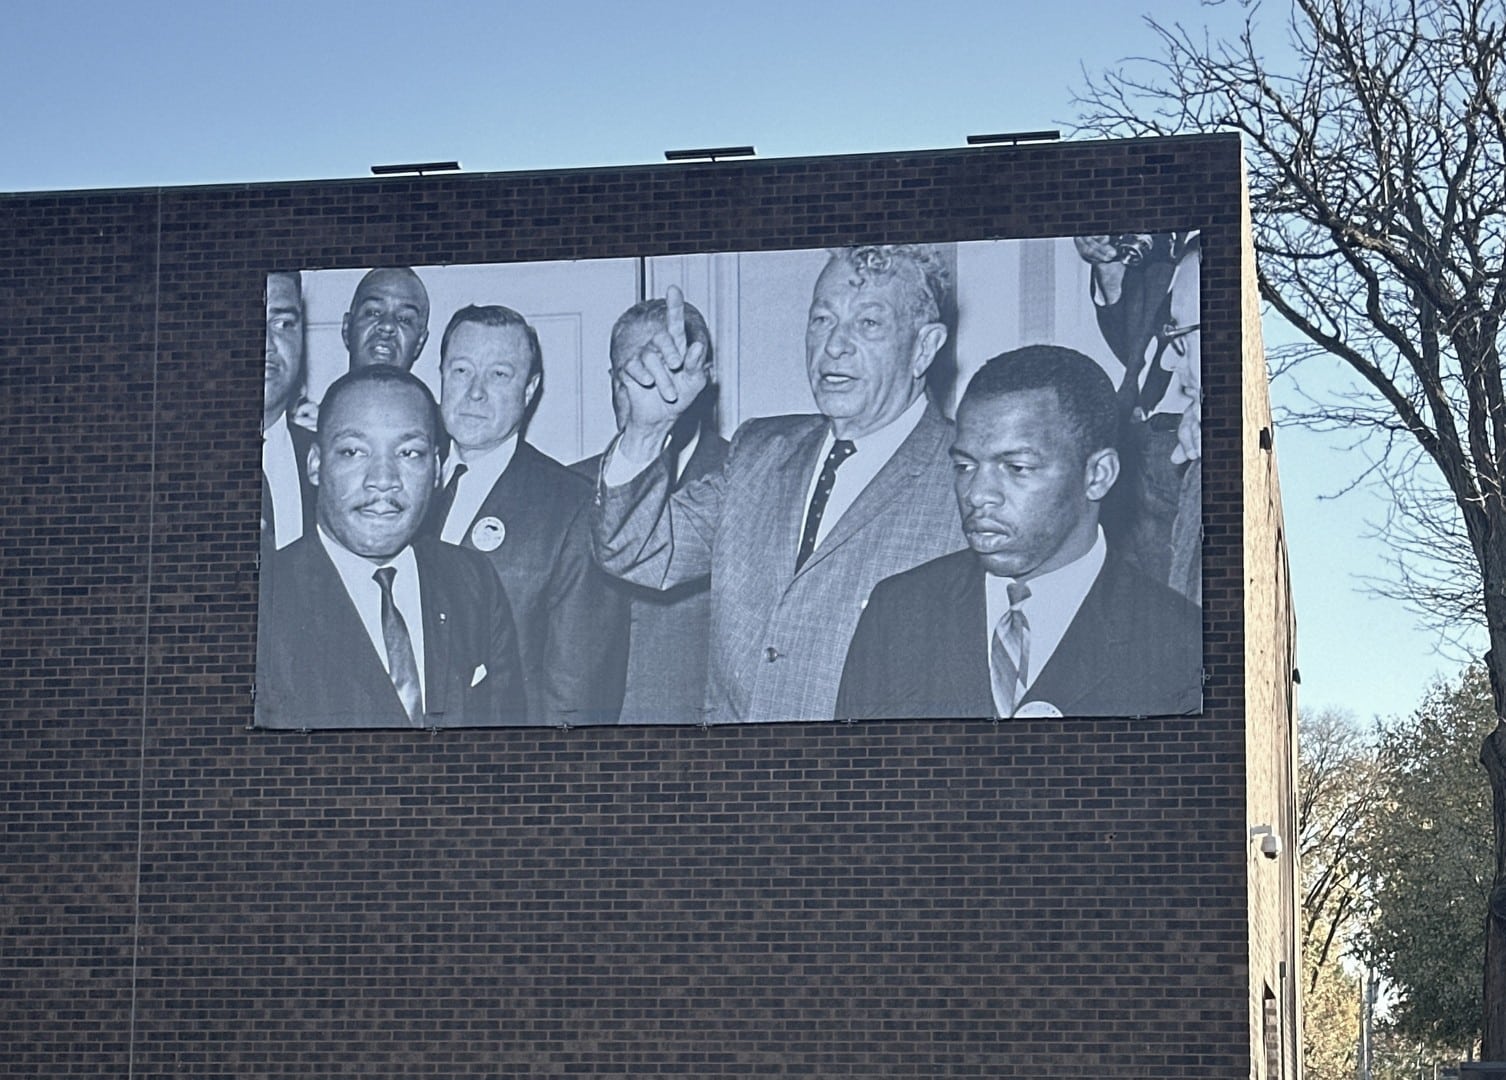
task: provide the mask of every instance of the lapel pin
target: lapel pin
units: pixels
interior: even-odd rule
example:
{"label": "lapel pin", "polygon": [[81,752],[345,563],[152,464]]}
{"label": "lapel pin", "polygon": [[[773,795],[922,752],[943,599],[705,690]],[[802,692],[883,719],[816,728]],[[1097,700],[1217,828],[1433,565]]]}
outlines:
{"label": "lapel pin", "polygon": [[470,539],[477,550],[484,552],[492,552],[501,546],[506,536],[506,530],[502,520],[489,515],[477,521],[471,530]]}

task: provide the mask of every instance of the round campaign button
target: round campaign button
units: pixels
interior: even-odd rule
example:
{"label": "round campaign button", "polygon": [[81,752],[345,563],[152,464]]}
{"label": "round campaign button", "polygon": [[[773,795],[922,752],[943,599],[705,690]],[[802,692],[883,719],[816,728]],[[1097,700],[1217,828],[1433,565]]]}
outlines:
{"label": "round campaign button", "polygon": [[501,546],[505,538],[506,530],[502,521],[496,517],[488,516],[477,521],[473,527],[470,536],[473,545],[482,552],[492,552]]}
{"label": "round campaign button", "polygon": [[1018,719],[1041,718],[1060,718],[1064,715],[1058,707],[1048,701],[1031,701],[1020,706],[1013,712],[1013,718]]}

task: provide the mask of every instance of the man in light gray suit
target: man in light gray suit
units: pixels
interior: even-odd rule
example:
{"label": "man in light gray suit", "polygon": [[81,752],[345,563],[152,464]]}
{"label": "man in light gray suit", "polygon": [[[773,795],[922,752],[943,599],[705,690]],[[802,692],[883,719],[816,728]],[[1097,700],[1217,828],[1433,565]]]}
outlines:
{"label": "man in light gray suit", "polygon": [[835,250],[815,284],[806,335],[807,376],[820,414],[752,419],[739,428],[722,469],[672,492],[662,453],[674,423],[708,382],[704,344],[685,339],[682,296],[670,288],[665,329],[651,338],[621,368],[631,412],[604,462],[592,519],[596,558],[609,573],[660,590],[711,575],[712,611],[706,715],[711,722],[823,720],[832,717],[845,653],[870,588],[881,579],[965,546],[951,497],[950,464],[951,423],[923,395],[926,374],[948,334],[940,316],[949,286],[948,271],[934,248],[912,245],[883,245]]}

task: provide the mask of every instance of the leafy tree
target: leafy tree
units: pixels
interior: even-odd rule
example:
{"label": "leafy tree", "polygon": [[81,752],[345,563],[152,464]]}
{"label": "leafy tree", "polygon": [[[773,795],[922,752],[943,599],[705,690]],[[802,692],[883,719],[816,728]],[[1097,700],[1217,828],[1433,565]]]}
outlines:
{"label": "leafy tree", "polygon": [[1319,963],[1315,954],[1319,945],[1314,938],[1304,942],[1304,964],[1308,979],[1303,1000],[1303,1070],[1308,1080],[1353,1080],[1356,1070],[1357,1043],[1360,1023],[1361,989],[1358,979],[1337,962]]}
{"label": "leafy tree", "polygon": [[1335,710],[1319,710],[1302,716],[1299,726],[1298,803],[1298,857],[1301,875],[1301,933],[1307,989],[1316,990],[1320,972],[1348,953],[1366,906],[1366,850],[1370,841],[1381,785],[1375,749],[1357,728],[1351,715]]}
{"label": "leafy tree", "polygon": [[1359,980],[1340,962],[1350,957],[1368,907],[1365,855],[1382,790],[1375,749],[1349,714],[1334,710],[1319,710],[1300,719],[1298,758],[1298,857],[1301,885],[1301,934],[1304,992],[1303,1023],[1304,1074],[1312,1080],[1352,1080],[1355,1074],[1361,998]]}
{"label": "leafy tree", "polygon": [[1497,722],[1485,669],[1474,665],[1454,681],[1435,683],[1412,714],[1382,730],[1378,750],[1385,795],[1384,812],[1377,817],[1368,856],[1374,907],[1364,932],[1365,952],[1394,989],[1387,1026],[1405,1039],[1470,1055],[1480,1034],[1481,963],[1484,947],[1484,911],[1491,885],[1490,804],[1476,756],[1480,741]]}
{"label": "leafy tree", "polygon": [[[1474,619],[1486,630],[1494,715],[1506,715],[1506,401],[1500,351],[1506,291],[1506,21],[1496,0],[1292,0],[1289,38],[1296,62],[1289,72],[1272,71],[1257,48],[1252,23],[1234,42],[1214,42],[1153,23],[1161,56],[1130,63],[1091,82],[1080,96],[1082,130],[1115,136],[1235,129],[1245,141],[1259,290],[1268,306],[1296,330],[1301,342],[1278,360],[1278,367],[1334,362],[1353,376],[1353,392],[1314,402],[1306,419],[1319,426],[1351,430],[1372,441],[1395,500],[1389,538],[1399,561],[1398,589],[1443,629]],[[1485,1054],[1506,1060],[1506,727],[1496,724],[1484,751],[1494,791],[1495,881],[1485,963]]]}

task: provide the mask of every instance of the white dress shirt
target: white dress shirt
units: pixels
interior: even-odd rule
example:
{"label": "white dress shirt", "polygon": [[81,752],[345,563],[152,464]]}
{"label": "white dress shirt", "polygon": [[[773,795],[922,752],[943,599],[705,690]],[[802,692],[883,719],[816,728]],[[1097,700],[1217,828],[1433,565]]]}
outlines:
{"label": "white dress shirt", "polygon": [[[1028,579],[1029,597],[1019,606],[1029,624],[1029,667],[1022,691],[1028,689],[1052,657],[1098,576],[1106,559],[1106,541],[1100,527],[1093,545],[1086,554],[1059,569]],[[1017,579],[987,574],[985,578],[986,620],[985,655],[989,655],[995,628],[1009,609],[1008,586]]]}
{"label": "white dress shirt", "polygon": [[[673,465],[673,471],[670,478],[670,485],[672,489],[678,484],[679,480],[684,474],[700,440],[701,432],[698,426],[692,436],[678,452]],[[666,437],[666,450],[673,433]]]}
{"label": "white dress shirt", "polygon": [[[853,503],[919,423],[926,409],[927,399],[923,394],[889,425],[853,441],[855,451],[836,471],[835,482],[825,508],[817,535],[817,548],[835,523]],[[633,462],[620,452],[620,439],[609,448],[602,479],[609,488],[626,483],[643,471],[650,462]],[[802,527],[827,457],[836,440],[828,423],[828,430],[816,459],[806,490],[801,517]],[[694,444],[681,453],[679,465],[681,473]]]}
{"label": "white dress shirt", "polygon": [[304,528],[300,472],[295,450],[288,427],[287,417],[285,413],[263,432],[262,469],[271,493],[274,527],[274,547],[280,550],[302,537]]}
{"label": "white dress shirt", "polygon": [[440,534],[444,542],[459,545],[464,541],[467,529],[492,489],[515,455],[519,435],[515,433],[497,447],[478,455],[464,456],[459,447],[452,442],[443,473],[443,485],[448,485],[458,465],[464,463],[466,468],[457,485],[456,494]]}
{"label": "white dress shirt", "polygon": [[[836,471],[834,485],[827,501],[816,536],[816,550],[835,524],[889,460],[900,445],[914,430],[925,412],[927,400],[923,393],[898,417],[883,428],[851,441],[856,449]],[[837,439],[829,426],[806,489],[802,528],[827,458]]]}
{"label": "white dress shirt", "polygon": [[317,534],[336,569],[384,668],[391,673],[381,621],[381,588],[373,576],[381,566],[389,565],[397,569],[392,588],[395,603],[407,627],[417,666],[421,691],[426,694],[426,670],[420,582],[415,558],[411,546],[406,546],[394,558],[379,564],[350,552],[327,534],[322,525],[317,528]]}

